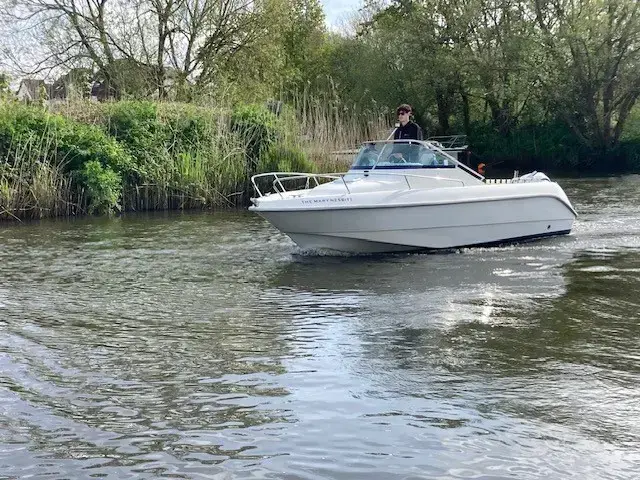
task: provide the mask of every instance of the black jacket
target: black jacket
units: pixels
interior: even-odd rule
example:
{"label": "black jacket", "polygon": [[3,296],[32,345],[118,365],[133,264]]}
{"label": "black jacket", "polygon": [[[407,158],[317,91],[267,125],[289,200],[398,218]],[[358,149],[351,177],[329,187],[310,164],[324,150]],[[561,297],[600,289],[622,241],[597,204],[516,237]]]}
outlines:
{"label": "black jacket", "polygon": [[422,130],[419,125],[413,122],[414,121],[410,121],[403,126],[399,126],[394,133],[394,140],[406,139],[423,140],[423,134]]}

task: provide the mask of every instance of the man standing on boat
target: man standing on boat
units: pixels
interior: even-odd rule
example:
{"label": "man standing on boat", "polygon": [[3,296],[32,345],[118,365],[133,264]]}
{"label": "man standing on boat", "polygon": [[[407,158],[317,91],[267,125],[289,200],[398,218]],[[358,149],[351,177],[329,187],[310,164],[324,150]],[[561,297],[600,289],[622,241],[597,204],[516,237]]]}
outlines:
{"label": "man standing on boat", "polygon": [[423,140],[423,133],[421,127],[410,119],[412,108],[409,104],[402,104],[397,109],[398,120],[400,125],[396,129],[394,133],[394,140],[405,140],[410,139],[419,140]]}

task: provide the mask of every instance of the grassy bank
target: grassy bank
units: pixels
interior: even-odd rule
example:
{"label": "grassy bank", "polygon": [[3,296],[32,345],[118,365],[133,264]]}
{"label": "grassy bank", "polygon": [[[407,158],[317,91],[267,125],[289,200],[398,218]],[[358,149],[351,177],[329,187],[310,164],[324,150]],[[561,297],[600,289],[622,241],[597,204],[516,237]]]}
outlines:
{"label": "grassy bank", "polygon": [[334,108],[330,102],[307,98],[293,99],[290,105],[277,105],[278,115],[264,105],[202,105],[130,101],[109,103],[82,102],[64,103],[47,109],[13,102],[0,102],[0,219],[39,218],[64,215],[105,214],[121,211],[204,208],[224,208],[245,205],[252,192],[248,181],[252,174],[264,171],[337,171],[345,168],[330,151],[352,146],[387,129],[385,117],[371,113]]}

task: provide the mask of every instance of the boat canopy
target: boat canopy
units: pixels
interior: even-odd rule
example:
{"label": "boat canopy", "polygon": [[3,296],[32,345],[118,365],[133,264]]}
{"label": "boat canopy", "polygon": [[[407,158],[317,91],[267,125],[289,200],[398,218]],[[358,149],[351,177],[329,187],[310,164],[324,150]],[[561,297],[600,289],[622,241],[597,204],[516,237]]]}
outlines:
{"label": "boat canopy", "polygon": [[351,170],[398,169],[445,168],[455,168],[457,163],[455,159],[428,142],[413,140],[401,140],[397,141],[381,141],[364,143],[351,166]]}

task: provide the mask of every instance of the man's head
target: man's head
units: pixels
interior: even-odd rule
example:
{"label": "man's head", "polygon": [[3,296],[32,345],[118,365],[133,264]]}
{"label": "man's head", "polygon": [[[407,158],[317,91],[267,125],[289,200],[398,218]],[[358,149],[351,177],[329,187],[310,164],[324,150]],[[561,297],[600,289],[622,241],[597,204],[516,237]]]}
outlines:
{"label": "man's head", "polygon": [[403,125],[407,123],[409,121],[412,110],[411,106],[407,104],[401,104],[397,109],[397,114],[399,122]]}

